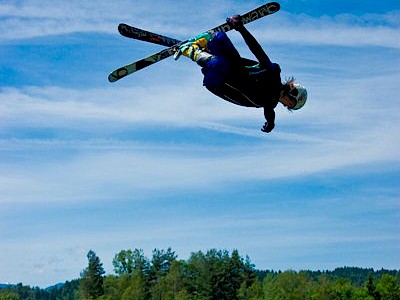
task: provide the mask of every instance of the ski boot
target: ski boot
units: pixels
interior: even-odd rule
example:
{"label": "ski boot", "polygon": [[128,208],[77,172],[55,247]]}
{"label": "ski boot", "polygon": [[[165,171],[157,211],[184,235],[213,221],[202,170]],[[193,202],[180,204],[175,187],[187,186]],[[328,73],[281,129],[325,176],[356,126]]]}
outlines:
{"label": "ski boot", "polygon": [[188,57],[198,64],[203,67],[214,56],[207,52],[207,46],[208,42],[212,39],[213,35],[207,32],[202,34],[201,34],[192,39],[187,42],[180,45],[178,49],[174,55],[175,60],[179,59],[181,55]]}

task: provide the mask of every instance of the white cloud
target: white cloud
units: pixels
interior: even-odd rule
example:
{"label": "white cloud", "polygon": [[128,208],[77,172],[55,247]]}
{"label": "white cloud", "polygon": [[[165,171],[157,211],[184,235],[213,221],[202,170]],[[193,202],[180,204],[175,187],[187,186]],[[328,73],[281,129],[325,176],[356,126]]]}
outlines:
{"label": "white cloud", "polygon": [[348,46],[359,47],[370,46],[396,48],[400,48],[400,33],[399,29],[400,25],[398,21],[400,16],[400,11],[395,11],[384,14],[366,14],[362,16],[356,16],[348,14],[344,15],[313,17],[302,14],[298,15],[287,13],[281,13],[280,16],[271,20],[267,33],[256,26],[253,31],[263,37],[268,41],[287,43],[294,43],[302,45],[325,45]]}
{"label": "white cloud", "polygon": [[17,124],[21,126],[42,126],[79,127],[83,123],[96,123],[100,122],[115,123],[129,123],[133,124],[138,123],[152,124],[159,123],[170,123],[174,125],[195,124],[202,120],[207,121],[229,119],[243,117],[246,113],[228,106],[222,101],[214,99],[197,84],[182,86],[174,90],[166,86],[152,87],[151,93],[145,87],[123,88],[112,88],[85,90],[64,89],[55,87],[42,88],[4,89],[0,96],[0,113],[2,120],[8,124]]}
{"label": "white cloud", "polygon": [[[349,140],[334,139],[330,140],[307,139],[300,136],[296,142],[296,136],[279,133],[269,139],[268,144],[264,146],[260,135],[260,143],[251,147],[237,146],[226,149],[221,147],[176,145],[171,146],[158,144],[124,143],[107,140],[101,141],[72,142],[72,149],[64,144],[63,151],[77,155],[58,156],[56,160],[40,161],[39,156],[57,149],[57,142],[47,141],[48,145],[27,141],[16,141],[17,154],[30,152],[30,159],[22,163],[7,161],[1,168],[1,173],[6,175],[1,182],[2,201],[9,202],[30,201],[76,201],[105,200],[113,198],[124,198],[129,195],[177,193],[187,189],[192,190],[217,189],[239,182],[291,178],[340,169],[344,172],[348,168],[380,162],[398,162],[397,146],[389,136],[376,137],[385,133],[385,129],[365,133],[361,136],[348,136]],[[297,147],[286,147],[279,143],[274,142],[280,139],[296,143]],[[90,147],[85,149],[85,143]]]}
{"label": "white cloud", "polygon": [[[245,249],[261,268],[303,266],[307,268],[336,267],[344,261],[336,245],[355,246],[355,256],[343,255],[351,264],[369,264],[373,252],[377,267],[393,265],[393,226],[397,195],[390,183],[359,187],[363,195],[354,194],[353,179],[356,185],[372,172],[397,172],[399,164],[399,102],[392,96],[400,93],[398,11],[377,15],[348,15],[313,17],[282,12],[264,21],[250,26],[257,39],[271,51],[271,57],[281,64],[283,75],[292,73],[309,88],[309,101],[302,111],[290,113],[278,105],[276,128],[269,136],[259,130],[264,120],[262,110],[238,107],[218,99],[201,86],[200,70],[184,58],[173,64],[161,63],[132,80],[128,79],[117,84],[85,87],[27,86],[22,79],[12,87],[0,87],[0,225],[8,226],[2,231],[1,257],[5,270],[17,270],[4,275],[8,281],[41,284],[53,283],[78,277],[86,262],[85,255],[90,248],[96,250],[109,269],[113,254],[124,248],[141,247],[150,252],[154,247],[171,246],[181,256],[200,249],[231,247]],[[213,1],[207,20],[199,12],[191,19],[170,20],[175,10],[191,15],[205,4],[187,0],[177,5],[163,1],[157,9],[152,11],[153,2],[143,1],[108,2],[88,1],[31,1],[0,3],[0,38],[3,43],[30,43],[24,39],[77,32],[94,32],[116,34],[116,24],[123,22],[176,37],[190,36],[224,18],[228,6]],[[301,195],[282,196],[273,188],[270,193],[277,199],[262,199],[264,186],[290,182],[311,177],[323,188],[337,188],[338,178],[351,177],[336,201],[316,193],[315,203]],[[253,198],[244,192],[238,196],[253,202],[233,207],[225,191],[237,192],[237,186],[246,189],[248,183],[260,183]],[[156,207],[168,212],[148,227],[143,219],[151,219]],[[171,195],[186,207],[165,207],[163,201]],[[198,214],[199,205],[225,205],[220,212],[211,207]],[[198,195],[204,202],[192,205],[185,195]],[[126,218],[103,208],[108,206],[130,216]],[[234,8],[245,11],[248,4],[244,2]],[[372,251],[377,240],[384,250]],[[122,199],[129,199],[128,209]],[[137,212],[137,220],[129,214]],[[233,32],[232,39],[240,38]],[[300,202],[294,209],[291,204]]]}
{"label": "white cloud", "polygon": [[[238,181],[269,180],[343,169],[380,162],[398,162],[398,147],[400,143],[398,136],[399,122],[396,109],[377,99],[388,99],[396,89],[393,83],[399,72],[374,76],[372,71],[364,77],[336,77],[331,75],[316,80],[310,88],[312,96],[304,109],[291,115],[280,106],[277,110],[277,127],[273,133],[267,136],[259,131],[263,118],[262,110],[242,108],[217,99],[198,84],[199,77],[184,80],[180,78],[180,88],[172,89],[162,85],[151,86],[151,94],[146,84],[131,87],[80,89],[53,87],[41,87],[3,88],[0,93],[0,132],[7,133],[11,130],[44,129],[75,132],[70,138],[60,135],[46,139],[3,139],[0,144],[4,154],[19,153],[23,157],[29,152],[29,159],[22,163],[8,159],[6,154],[0,167],[3,175],[0,186],[3,201],[74,201],[84,199],[103,199],[137,193],[176,191],[187,189],[215,188]],[[119,132],[131,128],[145,128],[149,135],[157,134],[158,126],[185,129],[199,128],[253,139],[254,143],[250,146],[239,144],[228,147],[213,148],[208,145],[164,144],[149,140],[145,142],[136,141],[134,134],[127,142],[118,139]],[[57,153],[55,159],[40,161],[39,156],[51,152]],[[103,136],[101,132],[107,132],[116,139]],[[89,140],[82,132],[91,132]]]}
{"label": "white cloud", "polygon": [[[61,1],[54,3],[54,1],[25,1],[21,4],[0,4],[0,17],[2,21],[0,27],[0,38],[4,41],[26,39],[51,35],[59,35],[80,32],[95,32],[116,34],[116,23],[135,20],[135,26],[173,36],[189,37],[199,31],[215,26],[214,22],[227,14],[225,7],[230,7],[219,2],[214,4],[213,9],[208,9],[207,19],[201,18],[199,14],[193,14],[198,4],[201,9],[203,4],[190,2],[182,3],[178,6],[167,2],[159,3],[155,9],[153,2],[145,2],[117,1],[119,3],[87,1],[83,3],[76,1]],[[280,12],[269,19],[267,34],[264,26],[252,26],[252,31],[260,37],[264,35],[269,43],[276,42],[317,45],[364,46],[378,46],[400,48],[399,11],[392,11],[385,14],[367,14],[360,16],[345,14],[334,16],[313,17],[303,14],[296,15],[285,12]],[[185,18],[170,20],[175,8],[180,15],[192,16],[191,22],[187,22]],[[214,23],[209,24],[210,20]]]}

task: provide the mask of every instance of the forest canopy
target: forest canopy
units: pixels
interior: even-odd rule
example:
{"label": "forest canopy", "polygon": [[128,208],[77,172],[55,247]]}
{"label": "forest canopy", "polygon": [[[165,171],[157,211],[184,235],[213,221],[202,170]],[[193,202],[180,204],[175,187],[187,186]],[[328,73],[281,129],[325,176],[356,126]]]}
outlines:
{"label": "forest canopy", "polygon": [[339,299],[392,300],[400,300],[400,270],[377,270],[353,267],[343,267],[330,271],[257,270],[248,256],[242,257],[236,249],[232,251],[212,249],[205,252],[193,252],[187,260],[180,260],[174,251],[169,248],[165,250],[154,249],[151,258],[146,257],[142,249],[121,250],[113,259],[114,274],[105,274],[100,258],[91,250],[87,253],[88,265],[82,271],[79,278],[47,289],[25,286],[21,284],[0,287],[0,300],[129,300],[133,299],[142,300],[244,300],[312,299],[335,300]]}

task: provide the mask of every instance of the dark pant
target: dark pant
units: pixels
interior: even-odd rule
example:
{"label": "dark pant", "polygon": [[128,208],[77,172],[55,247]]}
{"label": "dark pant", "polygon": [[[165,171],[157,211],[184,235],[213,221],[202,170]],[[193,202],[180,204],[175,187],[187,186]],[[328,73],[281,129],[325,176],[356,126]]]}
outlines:
{"label": "dark pant", "polygon": [[228,37],[225,32],[216,32],[213,38],[207,43],[208,52],[214,56],[207,64],[203,67],[202,72],[204,76],[203,85],[210,90],[221,88],[224,83],[228,81],[230,77],[239,71],[240,67],[240,56],[238,52]]}

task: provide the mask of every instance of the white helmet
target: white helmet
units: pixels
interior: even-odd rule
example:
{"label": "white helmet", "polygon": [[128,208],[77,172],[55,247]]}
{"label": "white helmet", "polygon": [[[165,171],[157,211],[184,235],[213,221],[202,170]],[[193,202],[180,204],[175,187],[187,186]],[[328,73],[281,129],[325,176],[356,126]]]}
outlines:
{"label": "white helmet", "polygon": [[296,101],[296,103],[294,107],[291,109],[295,110],[299,109],[304,106],[305,103],[307,99],[307,92],[306,88],[302,85],[297,83],[293,83],[291,88],[288,94],[290,97],[292,99]]}

